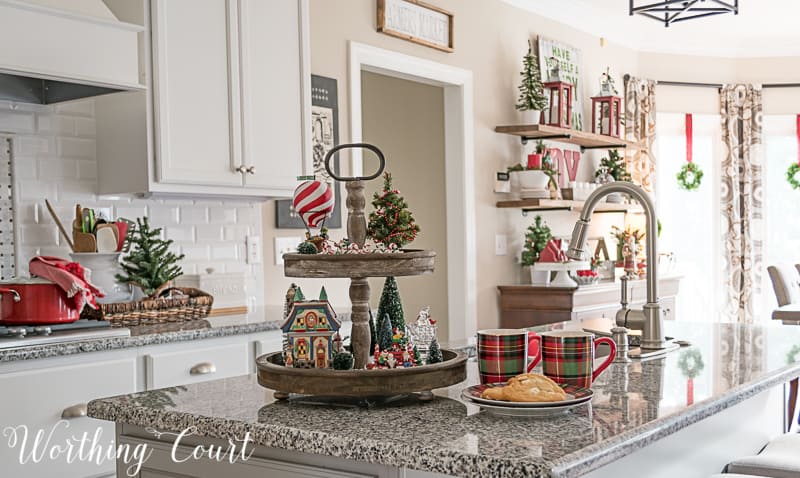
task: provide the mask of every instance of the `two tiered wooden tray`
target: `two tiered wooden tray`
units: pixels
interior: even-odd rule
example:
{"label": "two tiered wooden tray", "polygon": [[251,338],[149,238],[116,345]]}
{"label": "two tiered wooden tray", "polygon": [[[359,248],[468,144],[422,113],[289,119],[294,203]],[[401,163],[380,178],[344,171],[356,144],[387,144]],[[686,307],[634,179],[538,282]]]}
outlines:
{"label": "two tiered wooden tray", "polygon": [[[275,397],[279,399],[288,398],[289,393],[332,396],[371,397],[420,392],[423,399],[432,399],[431,390],[455,384],[466,379],[466,354],[443,349],[444,362],[407,368],[372,370],[364,369],[370,355],[369,301],[370,293],[368,277],[409,276],[428,274],[434,271],[435,252],[422,250],[405,250],[393,253],[341,254],[284,254],[284,272],[287,277],[312,278],[350,278],[349,293],[352,306],[352,323],[351,342],[355,363],[353,370],[311,369],[287,367],[279,364],[280,352],[264,355],[257,358],[258,380],[261,385],[276,390]],[[375,179],[383,172],[385,161],[382,153],[375,146],[367,144],[344,144],[334,148],[326,155],[325,166],[331,177],[346,184],[348,213],[347,230],[349,239],[362,248],[366,240],[364,181]],[[365,148],[375,153],[381,163],[378,172],[368,177],[340,178],[330,169],[330,159],[343,148]]]}

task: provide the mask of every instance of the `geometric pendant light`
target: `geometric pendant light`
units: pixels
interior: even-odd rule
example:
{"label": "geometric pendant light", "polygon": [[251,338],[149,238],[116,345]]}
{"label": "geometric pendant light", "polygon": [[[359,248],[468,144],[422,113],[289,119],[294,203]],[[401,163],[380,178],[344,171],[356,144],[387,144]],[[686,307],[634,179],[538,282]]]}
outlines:
{"label": "geometric pendant light", "polygon": [[673,23],[715,15],[730,13],[738,16],[738,0],[727,1],[719,0],[663,0],[659,1],[649,0],[630,0],[629,15],[637,14],[664,23],[664,27],[668,27]]}

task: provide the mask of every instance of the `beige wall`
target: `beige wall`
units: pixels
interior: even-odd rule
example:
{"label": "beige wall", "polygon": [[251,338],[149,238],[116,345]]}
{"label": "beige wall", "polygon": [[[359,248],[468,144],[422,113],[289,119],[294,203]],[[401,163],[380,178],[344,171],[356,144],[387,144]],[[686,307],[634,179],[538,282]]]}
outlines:
{"label": "beige wall", "polygon": [[[440,337],[447,337],[447,241],[445,205],[444,116],[443,88],[362,71],[362,106],[363,140],[379,146],[387,158],[387,171],[392,173],[393,185],[405,197],[422,232],[409,247],[433,250],[437,252],[435,274],[416,277],[401,277],[397,279],[407,319],[414,318],[421,307],[430,306],[432,315],[439,320]],[[370,280],[373,307],[377,307],[384,280],[378,278]],[[382,190],[382,181],[375,180],[367,185],[367,194],[370,199],[374,192]]]}
{"label": "beige wall", "polygon": [[[492,193],[494,172],[520,160],[525,153],[518,140],[494,133],[495,125],[520,122],[514,105],[521,61],[529,39],[542,35],[570,44],[582,50],[585,88],[582,93],[585,99],[593,94],[602,71],[609,65],[621,86],[624,72],[663,80],[720,82],[729,81],[788,81],[800,78],[800,61],[783,59],[737,60],[640,53],[612,43],[603,48],[598,37],[579,32],[567,26],[515,8],[497,0],[436,0],[436,4],[455,14],[455,52],[448,54],[375,32],[376,4],[375,0],[310,0],[312,72],[339,80],[340,138],[343,143],[350,139],[347,46],[349,40],[432,60],[472,71],[474,76],[474,132],[476,208],[477,284],[478,328],[495,326],[498,319],[496,285],[521,282],[523,274],[517,259],[522,243],[522,232],[534,217],[523,218],[517,210],[497,210],[494,205],[499,196]],[[697,108],[716,111],[717,99],[714,91],[660,87],[657,102],[661,110],[704,112]],[[778,91],[770,90],[764,94],[765,111],[799,110],[797,90]],[[266,265],[267,303],[279,303],[290,280],[283,278],[281,267]],[[570,213],[543,213],[557,235],[568,235],[577,216]],[[268,204],[264,209],[266,258],[272,258],[274,206]],[[347,304],[347,282],[325,281],[335,304]],[[602,153],[586,153],[579,169],[578,180],[587,180],[593,172],[592,162]],[[593,222],[596,232],[606,231],[612,223],[620,223],[619,215],[598,215]],[[495,234],[507,234],[510,254],[501,258],[494,255]],[[304,281],[314,291],[321,281]],[[333,236],[342,237],[339,230]]]}

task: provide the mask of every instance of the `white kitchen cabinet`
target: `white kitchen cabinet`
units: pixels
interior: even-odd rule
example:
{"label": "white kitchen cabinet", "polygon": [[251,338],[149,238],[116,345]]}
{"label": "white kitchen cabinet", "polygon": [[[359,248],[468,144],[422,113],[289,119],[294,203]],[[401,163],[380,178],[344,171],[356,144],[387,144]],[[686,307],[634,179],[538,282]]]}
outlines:
{"label": "white kitchen cabinet", "polygon": [[98,172],[98,193],[103,194],[144,194],[263,197],[290,197],[297,183],[296,176],[311,172],[310,74],[307,0],[143,0],[142,8],[149,35],[142,43],[148,67],[148,91],[103,96],[96,99]]}
{"label": "white kitchen cabinet", "polygon": [[146,383],[147,389],[155,389],[230,377],[248,374],[251,359],[248,349],[248,343],[244,342],[223,345],[207,346],[202,348],[167,352],[155,351],[145,355],[146,377]]}
{"label": "white kitchen cabinet", "polygon": [[[100,464],[77,460],[68,465],[64,457],[54,460],[47,458],[50,448],[56,446],[63,447],[73,437],[76,442],[85,432],[89,438],[97,436],[99,445],[105,449],[114,442],[114,424],[85,417],[87,403],[94,398],[130,393],[136,390],[136,371],[137,363],[134,356],[94,362],[56,366],[0,374],[0,388],[3,392],[0,401],[0,427],[4,432],[3,445],[0,449],[1,475],[11,477],[41,477],[64,476],[67,465],[71,477],[84,477],[115,473],[115,461],[106,459]],[[37,462],[27,459],[37,433],[42,433],[43,438],[39,453],[45,453]],[[27,432],[26,450],[21,457],[20,450],[25,432]],[[6,427],[13,427],[15,433]],[[18,446],[12,447],[14,441]]]}

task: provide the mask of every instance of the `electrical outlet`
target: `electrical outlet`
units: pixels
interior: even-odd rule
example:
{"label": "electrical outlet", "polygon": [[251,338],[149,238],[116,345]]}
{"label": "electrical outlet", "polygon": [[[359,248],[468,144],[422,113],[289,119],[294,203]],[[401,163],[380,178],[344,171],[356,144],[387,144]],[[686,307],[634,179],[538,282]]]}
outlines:
{"label": "electrical outlet", "polygon": [[302,241],[301,237],[290,236],[288,237],[274,237],[274,243],[275,265],[283,265],[283,254],[295,252],[297,251],[297,247]]}
{"label": "electrical outlet", "polygon": [[262,254],[261,241],[259,236],[246,236],[246,262],[249,264],[260,264],[262,261]]}
{"label": "electrical outlet", "polygon": [[503,234],[496,234],[495,239],[495,254],[498,256],[503,256],[507,255],[508,251],[507,246],[507,235]]}

